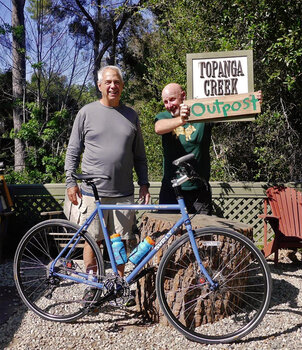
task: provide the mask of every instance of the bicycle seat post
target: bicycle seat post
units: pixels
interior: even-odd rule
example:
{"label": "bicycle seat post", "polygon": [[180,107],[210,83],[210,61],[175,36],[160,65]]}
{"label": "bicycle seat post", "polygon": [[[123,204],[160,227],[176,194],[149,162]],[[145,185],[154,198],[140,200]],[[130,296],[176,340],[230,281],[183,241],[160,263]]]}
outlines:
{"label": "bicycle seat post", "polygon": [[96,201],[99,201],[99,197],[97,189],[95,183],[92,181],[86,181],[87,185],[91,186],[93,191],[94,196]]}

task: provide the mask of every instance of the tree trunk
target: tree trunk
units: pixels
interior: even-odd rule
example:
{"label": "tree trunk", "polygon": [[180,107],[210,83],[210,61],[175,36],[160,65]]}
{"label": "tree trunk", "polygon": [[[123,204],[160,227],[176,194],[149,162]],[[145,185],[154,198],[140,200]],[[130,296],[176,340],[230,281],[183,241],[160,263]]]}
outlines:
{"label": "tree trunk", "polygon": [[[26,80],[25,57],[25,37],[24,14],[24,10],[25,0],[12,0],[12,26],[13,30],[12,51],[12,59],[13,63],[12,70],[12,81],[13,103],[13,121],[15,134],[19,132],[24,121],[24,117],[25,109],[24,111],[25,91]],[[25,169],[25,146],[23,141],[19,138],[15,136],[14,166],[15,171],[20,171]]]}
{"label": "tree trunk", "polygon": [[[155,270],[152,270],[138,281],[136,300],[136,310],[142,314],[147,319],[167,325],[168,322],[160,308],[156,295],[156,274],[160,261],[170,245],[186,231],[184,227],[176,232],[175,236],[170,237],[168,244],[164,245],[146,266]],[[141,219],[140,230],[140,237],[142,241],[148,234],[158,243],[164,236],[180,218],[180,214],[150,213],[145,213]],[[213,216],[198,214],[191,220],[193,230],[198,228],[213,227],[220,227],[229,228],[241,233],[252,240],[253,236],[253,228],[243,223],[231,221]],[[186,278],[189,284],[190,279],[197,278],[193,268],[183,269],[179,268],[184,264],[175,261],[175,266],[179,266],[175,275],[171,278],[170,293],[171,304],[169,306],[173,308],[175,315],[181,308],[182,292],[177,283],[180,278]],[[211,305],[207,305],[207,301],[205,300],[196,305],[196,313],[203,316],[195,320],[198,325],[220,319],[226,316],[224,309],[219,308],[220,304],[218,302],[214,313],[210,313]],[[182,254],[176,255],[174,259],[188,258],[192,252],[190,244],[183,247]],[[234,249],[234,245],[224,240],[224,251],[226,257],[228,252],[231,248]],[[234,267],[239,259],[244,260],[244,252],[239,252],[233,260]],[[233,280],[237,286],[245,280],[246,274],[241,278]],[[196,289],[186,296],[193,299],[198,297],[193,294],[201,291]],[[226,304],[235,301],[230,296],[226,296],[225,300]]]}

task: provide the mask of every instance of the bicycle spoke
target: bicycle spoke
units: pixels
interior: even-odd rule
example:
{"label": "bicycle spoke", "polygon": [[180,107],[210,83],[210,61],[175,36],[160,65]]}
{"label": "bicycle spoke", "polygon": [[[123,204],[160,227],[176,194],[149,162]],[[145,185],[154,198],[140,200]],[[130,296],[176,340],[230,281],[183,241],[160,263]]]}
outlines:
{"label": "bicycle spoke", "polygon": [[229,230],[217,229],[217,231],[204,229],[197,233],[195,238],[200,258],[204,266],[217,286],[211,287],[201,272],[190,244],[188,235],[176,242],[171,246],[160,264],[156,286],[160,304],[165,314],[173,326],[192,340],[209,343],[228,342],[243,336],[248,333],[257,326],[265,314],[269,304],[271,289],[270,275],[265,261],[261,254],[251,243],[239,234]]}
{"label": "bicycle spoke", "polygon": [[[64,321],[71,321],[82,316],[84,312],[83,303],[83,297],[87,285],[69,279],[69,275],[73,275],[80,279],[78,281],[84,280],[83,273],[86,273],[83,260],[83,248],[66,249],[59,259],[54,263],[57,258],[73,235],[77,232],[78,227],[75,225],[63,220],[50,220],[36,226],[37,228],[29,232],[23,239],[18,247],[15,259],[14,266],[17,288],[26,305],[39,315],[49,320]],[[89,236],[83,235],[83,237],[90,246],[96,257],[96,266],[97,276],[103,275],[104,271],[103,260],[101,259],[99,249]],[[58,277],[57,273],[66,277]],[[100,293],[99,291],[94,298],[97,298]],[[69,262],[71,267],[66,266]]]}

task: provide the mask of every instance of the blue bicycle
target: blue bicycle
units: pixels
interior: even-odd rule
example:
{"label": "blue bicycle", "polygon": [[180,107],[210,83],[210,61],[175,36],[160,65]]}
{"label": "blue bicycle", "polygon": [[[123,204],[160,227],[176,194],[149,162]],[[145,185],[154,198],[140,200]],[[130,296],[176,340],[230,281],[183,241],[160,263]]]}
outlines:
{"label": "blue bicycle", "polygon": [[[102,205],[94,183],[107,177],[97,174],[73,175],[77,179],[83,181],[92,186],[97,208],[81,227],[66,220],[58,219],[47,220],[34,226],[25,234],[16,251],[14,262],[14,277],[18,292],[27,307],[43,318],[52,321],[69,322],[74,321],[96,310],[104,313],[109,302],[122,307],[131,296],[130,285],[149,272],[151,268],[143,268],[152,258],[169,240],[184,223],[187,232],[170,245],[160,262],[156,277],[156,292],[160,306],[170,323],[188,339],[203,343],[227,343],[240,339],[257,327],[267,312],[270,302],[272,286],[270,271],[262,254],[248,238],[232,230],[214,227],[192,230],[190,218],[187,212],[183,198],[179,194],[179,188],[182,183],[196,176],[189,162],[191,155],[177,159],[174,163],[178,168],[178,177],[172,181],[178,200],[178,205],[132,205],[128,206]],[[109,236],[103,218],[103,210],[115,209],[150,210],[171,210],[180,211],[181,217],[166,235],[157,242],[152,250],[124,277],[119,276]],[[97,214],[99,216],[110,261],[105,263],[101,250],[87,231],[91,222]],[[89,245],[95,256],[94,274],[87,273],[83,260],[83,244]],[[82,299],[88,286],[94,288],[94,294],[89,302]]]}

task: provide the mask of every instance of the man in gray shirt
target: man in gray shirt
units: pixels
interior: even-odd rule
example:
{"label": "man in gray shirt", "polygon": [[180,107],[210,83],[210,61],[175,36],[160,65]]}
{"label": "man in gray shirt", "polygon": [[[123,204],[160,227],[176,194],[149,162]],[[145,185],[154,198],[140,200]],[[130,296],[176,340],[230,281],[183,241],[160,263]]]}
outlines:
{"label": "man in gray shirt", "polygon": [[[109,175],[110,179],[97,182],[97,189],[103,204],[126,204],[133,203],[134,186],[133,181],[133,168],[135,169],[140,187],[139,196],[146,205],[150,200],[146,155],[138,116],[134,110],[120,103],[120,98],[124,85],[120,68],[113,66],[107,66],[98,71],[98,86],[102,96],[100,100],[86,105],[79,111],[75,119],[67,150],[65,163],[67,190],[67,194],[70,200],[74,205],[78,205],[78,197],[82,199],[82,222],[90,215],[95,206],[91,188],[84,184],[80,190],[75,180],[71,177],[71,173],[76,172],[80,162],[83,173],[96,173]],[[121,234],[123,240],[133,238],[132,228],[135,219],[134,211],[123,210],[106,213],[105,221],[110,234],[117,233]],[[87,270],[93,269],[94,257],[89,246],[85,244],[84,251],[84,261]],[[95,240],[100,244],[103,238],[98,218],[92,224],[92,230]],[[124,265],[118,265],[120,276],[124,271]]]}

